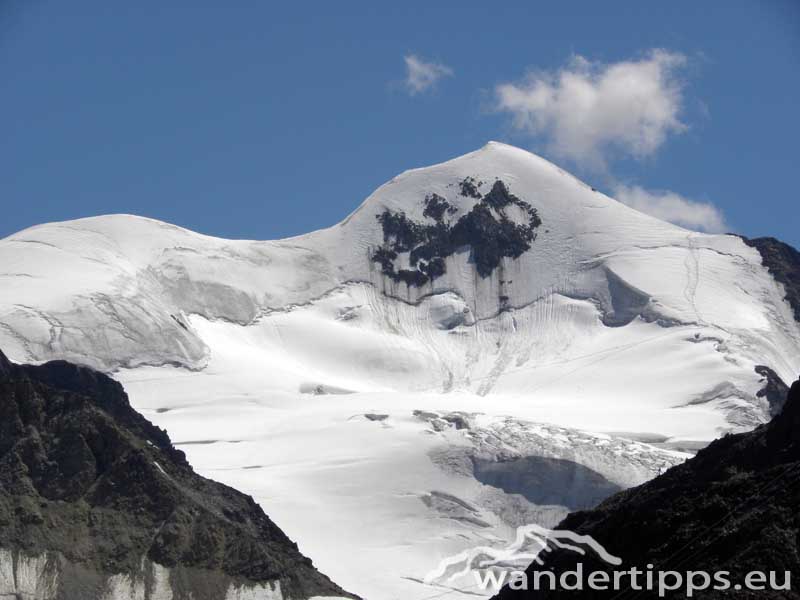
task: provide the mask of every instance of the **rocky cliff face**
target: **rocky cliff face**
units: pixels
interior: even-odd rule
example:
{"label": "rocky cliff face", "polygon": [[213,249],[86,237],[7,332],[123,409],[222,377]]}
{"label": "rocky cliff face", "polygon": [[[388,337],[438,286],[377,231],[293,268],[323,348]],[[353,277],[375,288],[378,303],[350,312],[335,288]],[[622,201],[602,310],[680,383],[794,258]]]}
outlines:
{"label": "rocky cliff face", "polygon": [[784,285],[786,293],[786,299],[792,307],[797,321],[800,322],[800,253],[793,247],[774,238],[767,237],[752,239],[742,238],[746,244],[757,249],[761,255],[763,264],[778,282]]}
{"label": "rocky cliff face", "polygon": [[59,361],[35,367],[13,365],[0,352],[0,597],[70,600],[153,600],[273,599],[345,596],[344,592],[314,568],[312,564],[249,496],[195,474],[182,453],[173,447],[166,432],[154,426],[132,409],[120,384],[95,371]]}
{"label": "rocky cliff face", "polygon": [[[654,565],[654,571],[729,571],[732,583],[753,571],[780,573],[776,581],[783,583],[785,571],[793,572],[790,591],[736,592],[737,597],[798,598],[796,574],[800,572],[800,516],[796,508],[800,505],[800,384],[799,380],[792,386],[782,412],[772,421],[749,433],[729,435],[717,440],[685,463],[675,467],[648,483],[613,496],[593,510],[572,513],[557,528],[591,536],[610,553],[622,558],[622,565],[614,568],[592,555],[584,557],[568,550],[556,550],[545,559],[545,566],[533,565],[527,570],[531,582],[534,570],[554,569],[558,574],[575,568],[582,561],[584,571],[630,569],[633,565],[645,572],[647,564]],[[656,597],[656,592],[626,590],[605,592],[585,590],[580,592],[516,591],[506,588],[496,598],[504,600],[532,598]],[[731,592],[709,590],[696,595],[703,598],[731,597]],[[666,597],[685,598],[685,589],[678,589]]]}

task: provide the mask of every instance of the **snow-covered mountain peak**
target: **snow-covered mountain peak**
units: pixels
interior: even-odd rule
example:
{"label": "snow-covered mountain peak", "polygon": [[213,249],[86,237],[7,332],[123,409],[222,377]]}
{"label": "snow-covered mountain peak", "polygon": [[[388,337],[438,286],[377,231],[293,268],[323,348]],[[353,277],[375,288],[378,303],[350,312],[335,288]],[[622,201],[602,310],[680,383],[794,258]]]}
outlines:
{"label": "snow-covered mountain peak", "polygon": [[366,212],[388,209],[406,212],[417,217],[422,217],[418,195],[425,190],[445,196],[459,209],[471,207],[472,196],[455,193],[460,191],[459,183],[468,177],[490,186],[482,191],[487,192],[494,180],[503,180],[510,189],[518,184],[537,195],[537,200],[550,204],[573,205],[571,210],[602,205],[614,206],[625,212],[633,210],[597,192],[588,185],[544,158],[523,149],[496,141],[490,141],[480,149],[433,166],[410,169],[397,176],[379,188],[349,217],[340,225],[346,225],[356,215]]}
{"label": "snow-covered mountain peak", "polygon": [[[222,240],[146,218],[114,215],[33,227],[1,241],[0,341],[14,359],[36,361],[60,356],[108,369],[130,366],[171,364],[202,370],[215,351],[202,330],[206,323],[232,323],[247,333],[284,315],[309,311],[322,326],[354,340],[352,363],[343,371],[335,360],[319,376],[326,384],[351,389],[468,389],[483,394],[504,389],[518,393],[517,372],[588,352],[601,338],[625,340],[636,330],[714,341],[711,355],[747,374],[747,395],[756,392],[755,364],[766,364],[788,380],[794,375],[799,333],[779,286],[761,265],[759,253],[734,236],[694,233],[637,212],[596,191],[548,161],[513,146],[492,142],[478,150],[435,166],[406,171],[379,188],[340,224],[309,234],[276,241]],[[297,356],[300,369],[331,363],[330,357]],[[748,423],[765,409],[752,407]]]}
{"label": "snow-covered mountain peak", "polygon": [[509,540],[518,525],[533,522],[553,525],[567,510],[616,488],[637,484],[686,456],[674,450],[692,448],[727,431],[747,429],[767,419],[772,409],[768,384],[793,380],[800,369],[800,331],[780,285],[762,264],[761,255],[736,236],[695,233],[639,213],[598,192],[542,158],[504,144],[494,143],[439,165],[404,172],[379,188],[341,223],[316,232],[277,241],[223,240],[143,217],[113,215],[37,226],[0,240],[0,348],[17,363],[65,358],[112,372],[127,386],[133,406],[169,432],[200,472],[251,493],[333,580],[368,598],[425,598],[438,592],[419,582],[441,559],[493,540]]}

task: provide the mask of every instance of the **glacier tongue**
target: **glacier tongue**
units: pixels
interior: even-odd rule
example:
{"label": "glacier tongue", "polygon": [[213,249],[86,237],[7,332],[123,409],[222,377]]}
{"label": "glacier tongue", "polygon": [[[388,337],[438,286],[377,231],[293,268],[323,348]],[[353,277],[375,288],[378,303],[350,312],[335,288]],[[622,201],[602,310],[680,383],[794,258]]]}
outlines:
{"label": "glacier tongue", "polygon": [[[599,497],[593,492],[637,485],[685,458],[686,454],[612,435],[597,434],[506,416],[516,405],[502,396],[491,399],[458,391],[447,393],[374,391],[343,394],[299,393],[294,390],[264,390],[272,376],[268,371],[257,372],[257,364],[272,364],[261,354],[242,367],[241,377],[222,377],[213,358],[207,371],[193,373],[173,368],[143,368],[119,373],[138,409],[167,429],[178,447],[186,452],[195,468],[207,476],[252,494],[279,526],[338,583],[367,598],[423,598],[444,591],[422,580],[442,559],[472,547],[490,545],[502,548],[515,538],[517,527],[534,523],[553,527],[575,503]],[[565,487],[543,486],[549,497],[535,497],[499,482],[491,486],[474,465],[507,465],[528,457],[557,458],[573,467]],[[613,485],[598,486],[581,480],[591,474]]]}
{"label": "glacier tongue", "polygon": [[[37,226],[0,241],[0,349],[19,362],[64,358],[114,372],[129,390],[134,406],[171,433],[200,472],[254,495],[281,527],[341,585],[370,598],[421,598],[434,592],[420,580],[444,557],[486,541],[503,545],[526,518],[552,525],[567,509],[598,491],[639,484],[686,455],[675,449],[695,447],[727,431],[751,428],[769,417],[769,403],[756,395],[764,384],[754,367],[764,364],[788,382],[800,371],[800,332],[781,287],[762,265],[759,253],[734,236],[693,233],[635,211],[590,188],[543,159],[509,146],[494,144],[437,166],[405,172],[380,188],[338,226],[280,241],[219,240],[150,219],[119,215]],[[533,496],[514,470],[528,468],[558,488],[569,478],[574,491]]]}

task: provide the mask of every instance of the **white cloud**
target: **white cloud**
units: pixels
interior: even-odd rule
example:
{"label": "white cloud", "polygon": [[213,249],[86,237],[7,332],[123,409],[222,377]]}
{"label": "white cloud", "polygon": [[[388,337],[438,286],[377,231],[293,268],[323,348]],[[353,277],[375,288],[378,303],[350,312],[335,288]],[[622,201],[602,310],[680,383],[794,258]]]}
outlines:
{"label": "white cloud", "polygon": [[[684,55],[656,48],[639,59],[606,64],[577,56],[559,70],[533,72],[521,81],[501,84],[495,88],[495,109],[510,115],[515,130],[543,141],[554,155],[574,161],[581,166],[608,172],[608,162],[619,156],[642,158],[653,155],[671,135],[683,132],[687,128],[680,118],[684,103],[681,71],[688,61]],[[722,212],[715,204],[693,200],[667,190],[648,190],[640,186],[615,184],[614,191],[617,199],[637,210],[690,229],[717,232],[729,230]]]}
{"label": "white cloud", "polygon": [[678,119],[683,105],[682,84],[678,74],[686,59],[683,55],[658,49],[651,51],[641,59],[607,64],[590,61],[580,56],[575,56],[567,66],[556,72],[534,72],[520,82],[500,84],[496,88],[496,109],[511,114],[514,127],[519,131],[544,139],[554,154],[574,160],[579,164],[597,169],[606,169],[605,153],[619,152],[639,158],[651,155],[663,144],[669,134],[682,132],[687,127]]}
{"label": "white cloud", "polygon": [[404,57],[407,73],[405,84],[408,91],[412,96],[426,91],[432,88],[441,78],[454,75],[453,70],[449,67],[439,63],[431,62],[427,62],[417,56],[412,54]]}
{"label": "white cloud", "polygon": [[639,211],[690,229],[712,232],[724,232],[730,230],[720,209],[711,203],[695,201],[682,196],[674,192],[662,190],[647,190],[639,186],[617,185],[614,190],[615,197],[621,202]]}

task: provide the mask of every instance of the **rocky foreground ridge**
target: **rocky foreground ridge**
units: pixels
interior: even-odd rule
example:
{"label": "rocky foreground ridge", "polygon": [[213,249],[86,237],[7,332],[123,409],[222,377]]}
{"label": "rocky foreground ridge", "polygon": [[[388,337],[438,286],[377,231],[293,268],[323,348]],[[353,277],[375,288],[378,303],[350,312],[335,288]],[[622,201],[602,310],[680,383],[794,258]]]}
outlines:
{"label": "rocky foreground ridge", "polygon": [[315,569],[313,565],[248,495],[195,474],[182,452],[173,447],[167,434],[133,410],[121,385],[96,371],[59,361],[37,366],[12,365],[0,352],[0,598],[55,600],[144,600],[299,599],[350,596]]}

